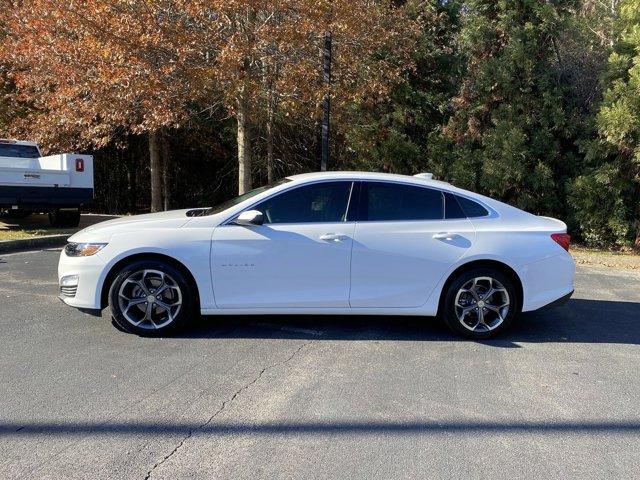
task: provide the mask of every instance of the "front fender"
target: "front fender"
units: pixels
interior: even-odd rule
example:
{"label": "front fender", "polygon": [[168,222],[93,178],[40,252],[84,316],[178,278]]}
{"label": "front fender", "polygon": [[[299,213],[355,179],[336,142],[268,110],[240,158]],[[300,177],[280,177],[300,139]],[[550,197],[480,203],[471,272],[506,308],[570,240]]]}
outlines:
{"label": "front fender", "polygon": [[125,263],[128,258],[144,255],[157,255],[167,257],[179,263],[191,273],[197,285],[201,308],[210,308],[215,305],[210,277],[210,257],[211,229],[193,229],[196,231],[187,231],[191,229],[180,229],[169,232],[153,232],[153,241],[146,245],[140,244],[140,239],[128,234],[114,235],[108,245],[99,254],[106,265],[99,277],[96,292],[96,304],[100,305],[102,301],[102,293],[105,287],[105,282],[117,267]]}

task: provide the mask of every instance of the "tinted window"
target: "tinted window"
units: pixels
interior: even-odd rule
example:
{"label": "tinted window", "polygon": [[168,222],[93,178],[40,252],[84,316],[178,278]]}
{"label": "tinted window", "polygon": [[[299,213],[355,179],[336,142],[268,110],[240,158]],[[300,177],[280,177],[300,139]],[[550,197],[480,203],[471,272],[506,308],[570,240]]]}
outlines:
{"label": "tinted window", "polygon": [[32,158],[37,158],[40,156],[37,147],[28,145],[9,144],[5,143],[0,143],[0,157]]}
{"label": "tinted window", "polygon": [[470,218],[488,216],[489,214],[487,209],[478,203],[460,196],[455,196],[466,216]]}
{"label": "tinted window", "polygon": [[460,219],[467,218],[461,207],[456,199],[456,196],[450,193],[445,192],[445,219]]}
{"label": "tinted window", "polygon": [[389,183],[368,182],[364,186],[360,201],[360,211],[359,220],[366,221],[413,220],[431,220],[443,218],[443,194],[438,191],[422,187]]}
{"label": "tinted window", "polygon": [[276,196],[261,203],[253,208],[262,212],[264,216],[264,223],[303,223],[340,222],[345,220],[352,182],[325,182],[299,187]]}
{"label": "tinted window", "polygon": [[249,191],[245,193],[207,210],[203,215],[209,215],[221,212],[250,198],[266,191],[279,185],[290,182],[291,180],[285,178],[278,181]]}

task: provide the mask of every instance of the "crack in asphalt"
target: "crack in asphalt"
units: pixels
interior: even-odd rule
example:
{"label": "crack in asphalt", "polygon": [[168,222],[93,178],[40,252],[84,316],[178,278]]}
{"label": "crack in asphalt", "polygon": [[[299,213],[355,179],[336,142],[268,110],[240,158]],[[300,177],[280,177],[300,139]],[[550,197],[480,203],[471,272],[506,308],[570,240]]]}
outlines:
{"label": "crack in asphalt", "polygon": [[313,342],[309,341],[302,344],[286,359],[263,368],[253,379],[234,392],[231,397],[223,401],[219,409],[214,412],[209,419],[197,427],[189,430],[187,434],[176,446],[176,447],[150,469],[145,476],[143,480],[149,480],[154,471],[178,452],[189,438],[190,438],[198,431],[206,427],[219,415],[225,410],[228,405],[232,404],[237,397],[243,392],[259,381],[265,372],[277,367],[288,363],[304,349],[308,345]]}
{"label": "crack in asphalt", "polygon": [[[193,366],[170,381],[158,387],[148,394],[140,398],[134,402],[134,405],[139,404],[161,390],[174,383],[181,378],[182,378],[197,368],[205,362],[205,360],[203,360],[193,365]],[[68,444],[63,448],[52,455],[43,462],[35,466],[28,472],[21,474],[19,478],[24,478],[27,474],[31,473],[38,468],[40,468],[65,451],[80,444],[84,439],[84,437],[77,441],[69,444]],[[229,333],[237,329],[237,327],[233,327],[221,330],[215,333],[219,336],[227,335]],[[101,425],[107,425],[111,419],[120,415],[123,411],[119,411],[107,420],[101,423]],[[18,432],[23,430],[26,426],[21,426],[15,431]],[[141,446],[139,451],[147,445],[145,444]],[[226,374],[231,369],[225,371]],[[199,395],[198,399],[201,398]]]}

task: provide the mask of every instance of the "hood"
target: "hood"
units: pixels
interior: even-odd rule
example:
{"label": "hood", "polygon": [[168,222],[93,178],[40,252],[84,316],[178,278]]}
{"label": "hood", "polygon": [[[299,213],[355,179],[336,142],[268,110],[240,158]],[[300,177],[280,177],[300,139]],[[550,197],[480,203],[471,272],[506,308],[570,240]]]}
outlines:
{"label": "hood", "polygon": [[143,230],[177,228],[181,227],[190,221],[192,217],[187,214],[194,209],[183,209],[156,213],[122,217],[95,224],[84,229],[78,232],[69,238],[70,242],[99,241],[106,241],[115,233],[134,230]]}

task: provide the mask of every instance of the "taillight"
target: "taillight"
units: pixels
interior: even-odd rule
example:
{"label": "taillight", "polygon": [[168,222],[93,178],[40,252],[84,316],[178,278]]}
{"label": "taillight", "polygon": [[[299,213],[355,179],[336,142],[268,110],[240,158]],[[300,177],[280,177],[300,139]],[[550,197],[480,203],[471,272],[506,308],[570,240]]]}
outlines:
{"label": "taillight", "polygon": [[76,172],[84,172],[84,159],[79,158],[75,160],[75,168]]}
{"label": "taillight", "polygon": [[553,233],[555,234],[551,234],[551,238],[563,248],[567,251],[569,251],[571,238],[569,234],[565,233]]}

